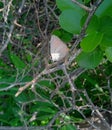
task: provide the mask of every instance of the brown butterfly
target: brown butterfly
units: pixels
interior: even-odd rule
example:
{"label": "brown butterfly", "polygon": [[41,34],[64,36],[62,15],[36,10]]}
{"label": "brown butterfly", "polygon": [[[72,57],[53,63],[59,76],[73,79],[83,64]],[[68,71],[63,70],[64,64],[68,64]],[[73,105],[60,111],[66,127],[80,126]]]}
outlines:
{"label": "brown butterfly", "polygon": [[66,57],[67,53],[68,55],[69,50],[67,46],[61,39],[54,35],[51,36],[50,45],[50,50],[51,56],[53,61],[59,61]]}

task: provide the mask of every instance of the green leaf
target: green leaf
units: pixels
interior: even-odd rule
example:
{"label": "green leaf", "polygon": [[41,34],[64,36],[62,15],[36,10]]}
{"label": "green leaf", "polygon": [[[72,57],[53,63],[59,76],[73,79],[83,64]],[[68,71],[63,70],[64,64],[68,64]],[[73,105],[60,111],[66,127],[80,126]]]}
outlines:
{"label": "green leaf", "polygon": [[95,15],[94,15],[91,20],[89,24],[86,32],[88,33],[92,31],[97,31],[99,28],[100,21],[98,17]]}
{"label": "green leaf", "polygon": [[98,66],[101,61],[103,57],[103,52],[101,50],[97,49],[89,53],[83,52],[82,51],[76,59],[77,63],[78,61],[79,66],[84,67],[82,68],[92,69]]}
{"label": "green leaf", "polygon": [[108,47],[107,49],[106,47],[105,54],[106,56],[109,61],[112,62],[112,47]]}
{"label": "green leaf", "polygon": [[106,16],[101,17],[99,20],[100,20],[99,31],[105,33],[105,30],[109,30],[110,27],[112,27],[112,17],[106,15]]}
{"label": "green leaf", "polygon": [[39,111],[43,112],[50,113],[52,113],[52,114],[57,112],[49,107],[45,106],[44,107],[40,106],[37,108],[37,111],[41,112]]}
{"label": "green leaf", "polygon": [[68,32],[72,33],[73,34],[79,33],[81,29],[80,22],[82,15],[79,15],[81,14],[73,10],[66,10],[62,12],[59,18],[59,22],[62,28]]}
{"label": "green leaf", "polygon": [[100,22],[99,31],[104,34],[102,39],[101,46],[108,47],[112,47],[112,17],[106,16],[100,18]]}
{"label": "green leaf", "polygon": [[24,62],[15,54],[14,53],[10,53],[10,57],[12,62],[16,68],[20,70],[25,68],[26,66]]}
{"label": "green leaf", "polygon": [[6,65],[2,59],[0,59],[0,67],[3,66],[3,67],[7,66],[7,63]]}
{"label": "green leaf", "polygon": [[72,40],[73,36],[74,35],[62,29],[57,29],[59,30],[55,30],[54,29],[53,34],[57,36],[63,41],[66,43],[66,42],[70,42]]}
{"label": "green leaf", "polygon": [[53,117],[55,115],[53,114],[47,114],[49,115],[43,114],[45,115],[38,115],[38,120],[43,121],[47,120]]}
{"label": "green leaf", "polygon": [[88,3],[92,1],[90,0],[84,0],[84,3]]}
{"label": "green leaf", "polygon": [[110,30],[105,30],[105,32],[102,39],[101,44],[105,47],[112,47],[112,27],[110,28],[108,29]]}
{"label": "green leaf", "polygon": [[46,86],[47,87],[52,89],[56,88],[55,87],[54,83],[48,80],[40,80],[37,85],[38,85],[42,87]]}
{"label": "green leaf", "polygon": [[[56,3],[59,9],[62,11],[70,9],[74,10],[82,14],[84,12],[80,7],[70,0],[56,0]],[[82,0],[78,0],[78,1],[82,3]]]}
{"label": "green leaf", "polygon": [[[91,19],[89,24],[88,25],[86,32],[89,33],[87,32],[95,31],[99,29],[100,19],[95,15],[93,15]],[[81,26],[82,28],[88,16],[87,12],[82,18],[81,21]]]}
{"label": "green leaf", "polygon": [[36,103],[33,108],[34,110],[33,111],[37,110],[38,107],[43,107],[44,108],[45,107],[54,108],[54,105],[53,104],[49,102],[50,103],[46,102],[43,102],[40,101],[36,102]]}
{"label": "green leaf", "polygon": [[100,17],[102,16],[109,15],[107,16],[112,16],[112,0],[104,0],[97,10],[96,9],[96,13],[95,14]]}
{"label": "green leaf", "polygon": [[69,124],[67,125],[66,125],[60,128],[60,130],[77,130],[76,127],[70,124]]}
{"label": "green leaf", "polygon": [[90,52],[94,50],[101,42],[103,35],[103,34],[95,31],[95,32],[90,33],[82,40],[81,44],[80,44],[82,49],[83,49],[84,52]]}

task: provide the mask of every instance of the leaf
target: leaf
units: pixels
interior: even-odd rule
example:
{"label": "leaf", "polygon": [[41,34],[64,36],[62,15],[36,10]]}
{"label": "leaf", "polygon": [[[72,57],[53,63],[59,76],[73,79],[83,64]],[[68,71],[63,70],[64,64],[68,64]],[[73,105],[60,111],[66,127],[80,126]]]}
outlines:
{"label": "leaf", "polygon": [[59,18],[59,22],[62,28],[68,32],[72,33],[73,34],[79,33],[81,29],[80,22],[82,15],[79,13],[73,10],[66,10],[62,12]]}
{"label": "leaf", "polygon": [[[70,0],[56,0],[56,3],[59,9],[62,11],[71,9],[76,11],[82,14],[84,12],[80,7]],[[80,0],[78,1],[82,3],[82,0]]]}
{"label": "leaf", "polygon": [[47,87],[53,89],[55,88],[55,86],[53,82],[46,80],[40,80],[37,85],[38,85],[42,87],[46,86]]}
{"label": "leaf", "polygon": [[104,47],[112,47],[112,26],[109,30],[105,30],[105,34],[103,36],[101,43]]}
{"label": "leaf", "polygon": [[[46,108],[50,109],[48,108],[52,109],[53,107],[53,113],[55,110],[55,108],[53,104],[51,103],[45,102],[41,102],[40,101],[36,102],[33,106],[33,107],[31,111],[32,112],[37,111],[35,110],[39,109],[40,112],[41,110],[41,109],[38,108],[44,108],[44,109]],[[43,111],[44,110],[42,110],[42,111]],[[51,111],[51,113],[52,113],[52,112]]]}
{"label": "leaf", "polygon": [[92,1],[90,0],[84,0],[84,3],[88,3]]}
{"label": "leaf", "polygon": [[102,39],[101,46],[106,47],[112,47],[112,17],[106,16],[100,18],[100,22],[99,31],[104,34]]}
{"label": "leaf", "polygon": [[61,130],[77,130],[76,127],[70,124],[66,125],[64,125],[64,126],[59,129]]}
{"label": "leaf", "polygon": [[97,10],[96,9],[96,13],[95,14],[100,17],[108,14],[109,17],[109,15],[112,16],[112,0],[104,0]]}
{"label": "leaf", "polygon": [[39,116],[38,114],[38,120],[43,121],[44,119],[44,121],[49,119],[53,117],[55,115],[53,114],[44,115],[46,114],[42,115]]}
{"label": "leaf", "polygon": [[106,15],[106,16],[101,17],[99,20],[100,20],[99,31],[105,33],[105,30],[109,30],[110,27],[112,27],[112,17]]}
{"label": "leaf", "polygon": [[25,68],[26,66],[24,62],[16,55],[14,53],[10,53],[10,57],[12,62],[16,68],[20,70]]}
{"label": "leaf", "polygon": [[51,113],[53,114],[57,112],[55,111],[49,107],[45,106],[44,107],[40,106],[37,108],[37,111],[41,112],[40,111],[42,112]]}
{"label": "leaf", "polygon": [[57,36],[61,39],[62,39],[62,42],[63,40],[66,44],[66,42],[70,42],[72,40],[73,36],[74,35],[62,29],[57,29],[59,30],[55,30],[54,29],[53,34]]}
{"label": "leaf", "polygon": [[103,52],[101,50],[98,49],[94,50],[95,51],[89,53],[83,52],[82,51],[76,59],[77,63],[78,61],[79,66],[84,67],[82,68],[92,69],[98,66],[101,61],[103,57]]}
{"label": "leaf", "polygon": [[107,58],[111,63],[112,61],[112,47],[107,47],[105,51],[105,54]]}
{"label": "leaf", "polygon": [[103,34],[95,31],[95,32],[90,33],[82,40],[81,44],[80,44],[82,49],[83,49],[84,52],[90,52],[94,50],[101,42],[103,35]]}
{"label": "leaf", "polygon": [[89,24],[86,32],[88,33],[92,31],[97,31],[99,28],[100,21],[98,17],[95,15],[94,15],[91,20]]}
{"label": "leaf", "polygon": [[[100,19],[95,15],[93,15],[89,23],[86,31],[87,33],[93,31],[97,31],[99,29]],[[81,21],[81,26],[82,28],[88,16],[87,12],[82,18]]]}

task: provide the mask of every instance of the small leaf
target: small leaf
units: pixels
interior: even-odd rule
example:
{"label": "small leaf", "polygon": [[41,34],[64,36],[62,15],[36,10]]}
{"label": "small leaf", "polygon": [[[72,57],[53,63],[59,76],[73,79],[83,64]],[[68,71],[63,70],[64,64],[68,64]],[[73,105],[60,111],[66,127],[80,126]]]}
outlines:
{"label": "small leaf", "polygon": [[106,47],[105,54],[106,56],[109,61],[112,62],[112,47],[108,47],[107,49]]}
{"label": "small leaf", "polygon": [[64,125],[64,126],[59,129],[61,130],[77,130],[76,127],[70,124],[66,125]]}
{"label": "small leaf", "polygon": [[12,61],[12,62],[17,69],[21,69],[20,70],[25,68],[26,66],[24,62],[15,54],[14,53],[10,53],[10,57]]}
{"label": "small leaf", "polygon": [[90,33],[82,40],[81,44],[80,44],[82,49],[83,49],[84,52],[90,52],[94,50],[101,42],[103,35],[103,34],[95,31],[95,32]]}
{"label": "small leaf", "polygon": [[73,34],[79,33],[81,29],[80,22],[82,15],[79,13],[73,10],[66,10],[62,12],[59,18],[59,22],[62,28],[68,32],[72,33]]}
{"label": "small leaf", "polygon": [[90,0],[84,0],[84,3],[88,3],[92,1]]}
{"label": "small leaf", "polygon": [[40,106],[37,108],[37,111],[41,112],[39,111],[43,112],[50,113],[52,113],[52,114],[57,112],[53,109],[49,107],[45,106],[44,107]]}
{"label": "small leaf", "polygon": [[46,80],[40,80],[37,85],[40,85],[42,87],[46,86],[47,87],[53,89],[55,88],[55,84],[54,86],[53,82]]}
{"label": "small leaf", "polygon": [[84,67],[82,68],[92,69],[98,66],[101,61],[103,57],[103,52],[101,50],[97,49],[92,52],[88,53],[84,52],[80,53],[78,57],[76,59],[77,63],[78,61],[79,66]]}

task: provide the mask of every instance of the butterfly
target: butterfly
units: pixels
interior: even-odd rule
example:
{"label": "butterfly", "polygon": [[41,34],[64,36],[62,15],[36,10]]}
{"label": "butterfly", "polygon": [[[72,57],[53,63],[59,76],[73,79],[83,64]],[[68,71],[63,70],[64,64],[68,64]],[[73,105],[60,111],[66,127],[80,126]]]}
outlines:
{"label": "butterfly", "polygon": [[50,41],[50,53],[53,61],[59,61],[66,57],[67,53],[68,55],[69,49],[65,43],[58,37],[56,35],[52,35]]}

